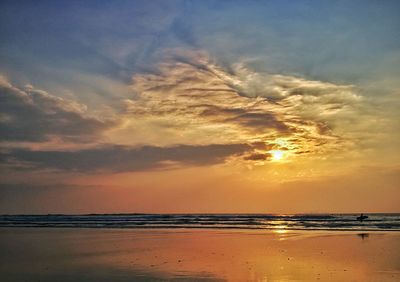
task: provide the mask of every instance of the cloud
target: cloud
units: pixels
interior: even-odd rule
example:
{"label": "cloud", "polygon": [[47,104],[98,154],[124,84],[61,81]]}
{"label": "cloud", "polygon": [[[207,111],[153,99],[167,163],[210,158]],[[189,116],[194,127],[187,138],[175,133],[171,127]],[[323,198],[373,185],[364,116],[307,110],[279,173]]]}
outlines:
{"label": "cloud", "polygon": [[247,152],[252,150],[252,146],[248,144],[212,144],[204,146],[178,145],[171,147],[165,147],[147,146],[131,148],[133,147],[110,145],[96,148],[73,151],[34,151],[26,149],[16,149],[4,151],[0,154],[0,159],[3,165],[17,169],[47,169],[86,173],[99,171],[118,172],[136,171],[175,168],[186,166],[201,166],[217,164],[224,162],[227,158],[242,155]]}
{"label": "cloud", "polygon": [[270,158],[271,158],[271,154],[267,153],[253,153],[249,155],[244,157],[245,160],[257,161],[261,161],[266,160]]}
{"label": "cloud", "polygon": [[289,128],[286,126],[284,122],[278,120],[274,114],[267,111],[266,112],[250,111],[240,108],[224,108],[212,105],[200,105],[205,108],[199,115],[209,117],[214,117],[221,122],[228,123],[232,123],[243,126],[245,128],[259,130],[263,130],[270,129],[282,132],[288,131]]}
{"label": "cloud", "polygon": [[186,143],[206,144],[211,143],[250,143],[259,142],[267,145],[285,147],[291,152],[300,151],[309,155],[313,153],[320,154],[336,150],[343,146],[346,138],[334,133],[335,128],[343,117],[353,116],[357,114],[356,108],[363,100],[353,85],[339,85],[328,82],[309,80],[300,77],[254,72],[239,62],[227,69],[219,66],[203,51],[177,49],[165,54],[164,59],[153,72],[134,74],[131,86],[136,95],[124,101],[127,121],[131,124],[127,128],[132,131],[136,127],[146,125],[147,129],[163,136],[163,144]]}
{"label": "cloud", "polygon": [[[153,72],[134,74],[131,87],[133,95],[122,101],[119,117],[111,119],[101,119],[89,114],[85,105],[57,97],[29,85],[22,88],[15,87],[3,78],[0,84],[0,120],[1,142],[36,142],[37,146],[15,150],[8,145],[2,150],[1,161],[5,166],[20,169],[51,169],[71,171],[133,171],[208,165],[223,163],[232,156],[243,163],[269,161],[272,150],[286,150],[285,159],[315,156],[326,157],[326,152],[336,152],[351,144],[343,135],[335,134],[335,123],[345,115],[351,115],[355,105],[361,101],[353,86],[341,85],[296,77],[258,73],[252,71],[241,64],[234,65],[228,70],[216,65],[205,52],[189,50],[176,50],[164,53],[164,59]],[[59,146],[47,147],[43,144],[52,139],[76,143],[73,147]],[[101,145],[106,140],[110,145]],[[88,141],[90,146],[81,146]]]}
{"label": "cloud", "polygon": [[[228,70],[216,65],[205,52],[193,50],[173,50],[164,54],[164,59],[153,72],[134,74],[131,87],[133,96],[123,99],[119,117],[111,119],[102,119],[89,114],[85,105],[57,97],[29,85],[22,88],[15,87],[3,78],[0,84],[0,121],[1,141],[14,142],[35,142],[40,145],[19,151],[12,150],[2,156],[7,164],[18,167],[49,168],[77,171],[95,171],[99,170],[130,171],[189,165],[203,165],[225,162],[231,155],[239,156],[243,162],[270,160],[270,150],[286,150],[285,157],[322,156],[328,152],[335,152],[353,144],[346,140],[346,136],[335,133],[335,126],[344,117],[354,115],[356,106],[363,101],[354,87],[290,76],[257,73],[240,64],[234,65]],[[44,143],[52,139],[72,142],[77,144],[90,141],[92,145],[84,147],[72,146],[73,151],[58,151],[67,147],[44,147]],[[249,148],[236,151],[212,151],[217,148],[237,148],[238,144],[251,144]],[[112,146],[101,146],[105,139]]]}
{"label": "cloud", "polygon": [[67,140],[80,141],[86,141],[94,139],[103,132],[116,124],[116,122],[110,119],[101,119],[88,115],[86,106],[73,101],[60,98],[52,95],[42,90],[35,89],[30,84],[21,89],[10,84],[5,78],[1,77],[0,82],[0,141],[23,141],[40,142],[56,138]]}

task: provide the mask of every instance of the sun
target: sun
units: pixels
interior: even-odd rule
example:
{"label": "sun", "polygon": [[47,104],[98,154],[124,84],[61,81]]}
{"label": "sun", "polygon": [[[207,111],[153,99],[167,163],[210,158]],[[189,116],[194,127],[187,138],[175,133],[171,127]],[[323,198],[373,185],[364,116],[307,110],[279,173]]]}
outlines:
{"label": "sun", "polygon": [[280,150],[274,150],[270,151],[270,152],[272,156],[272,160],[274,161],[278,161],[282,159],[284,155],[284,152]]}

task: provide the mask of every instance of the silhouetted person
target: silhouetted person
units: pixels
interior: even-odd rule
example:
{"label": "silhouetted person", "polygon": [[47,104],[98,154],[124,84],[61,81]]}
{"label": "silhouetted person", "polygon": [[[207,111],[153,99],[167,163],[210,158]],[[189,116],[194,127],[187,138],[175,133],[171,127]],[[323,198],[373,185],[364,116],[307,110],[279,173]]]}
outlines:
{"label": "silhouetted person", "polygon": [[357,216],[357,221],[358,219],[361,223],[364,219],[366,219],[369,217],[364,215],[363,214],[362,212],[358,218]]}

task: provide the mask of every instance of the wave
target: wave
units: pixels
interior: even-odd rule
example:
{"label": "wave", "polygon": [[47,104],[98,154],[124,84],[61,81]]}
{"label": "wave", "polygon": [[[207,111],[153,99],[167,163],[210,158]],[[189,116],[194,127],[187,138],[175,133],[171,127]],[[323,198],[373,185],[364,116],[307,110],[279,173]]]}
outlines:
{"label": "wave", "polygon": [[48,215],[0,215],[0,227],[59,227],[90,228],[209,228],[242,229],[261,229],[284,230],[319,230],[374,231],[400,231],[400,214],[370,214],[368,218],[362,221],[357,220],[357,214],[308,214],[286,215],[260,214],[96,214],[78,215],[50,214]]}

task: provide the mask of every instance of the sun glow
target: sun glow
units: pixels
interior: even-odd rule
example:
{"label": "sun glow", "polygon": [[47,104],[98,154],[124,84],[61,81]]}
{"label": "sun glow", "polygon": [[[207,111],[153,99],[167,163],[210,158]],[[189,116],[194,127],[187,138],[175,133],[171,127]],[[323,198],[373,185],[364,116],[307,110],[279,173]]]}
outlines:
{"label": "sun glow", "polygon": [[280,150],[272,150],[274,151],[270,151],[270,152],[272,156],[272,160],[277,161],[281,160],[283,158],[284,154],[284,152]]}

